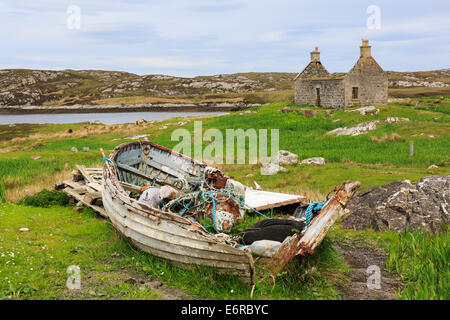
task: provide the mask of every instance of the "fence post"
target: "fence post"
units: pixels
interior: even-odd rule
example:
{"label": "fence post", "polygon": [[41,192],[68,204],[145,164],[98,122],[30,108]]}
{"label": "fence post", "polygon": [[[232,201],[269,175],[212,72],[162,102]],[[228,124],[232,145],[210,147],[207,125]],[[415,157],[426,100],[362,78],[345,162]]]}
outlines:
{"label": "fence post", "polygon": [[410,157],[413,157],[414,155],[414,141],[410,141]]}

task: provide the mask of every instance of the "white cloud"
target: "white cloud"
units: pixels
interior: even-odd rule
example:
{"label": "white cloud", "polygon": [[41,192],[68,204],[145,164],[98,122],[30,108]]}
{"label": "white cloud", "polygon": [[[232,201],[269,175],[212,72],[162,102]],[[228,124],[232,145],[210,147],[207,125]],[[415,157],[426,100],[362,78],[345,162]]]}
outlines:
{"label": "white cloud", "polygon": [[269,32],[262,34],[259,36],[259,40],[263,41],[264,42],[273,42],[286,40],[285,32],[283,31],[272,31],[274,32]]}
{"label": "white cloud", "polygon": [[137,57],[139,58],[119,59],[118,61],[131,64],[134,64],[145,67],[163,68],[172,69],[177,69],[203,67],[210,67],[212,68],[225,65],[223,61],[213,60],[191,60],[175,57]]}

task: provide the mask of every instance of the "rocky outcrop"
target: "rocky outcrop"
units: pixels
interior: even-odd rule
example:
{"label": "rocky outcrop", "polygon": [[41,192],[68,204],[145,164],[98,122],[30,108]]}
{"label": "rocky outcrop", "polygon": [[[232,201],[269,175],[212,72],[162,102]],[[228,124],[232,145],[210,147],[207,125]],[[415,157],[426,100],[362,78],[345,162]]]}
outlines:
{"label": "rocky outcrop", "polygon": [[377,129],[377,124],[388,123],[394,123],[404,121],[411,121],[407,118],[389,117],[383,120],[376,120],[374,121],[361,123],[353,127],[346,127],[338,128],[328,132],[327,135],[332,135],[341,136],[345,135],[352,136],[357,136]]}
{"label": "rocky outcrop", "polygon": [[347,205],[347,209],[351,214],[341,222],[345,228],[361,230],[371,228],[380,231],[390,230],[397,231],[401,231],[410,229],[417,230],[422,228],[427,231],[437,231],[441,230],[443,224],[450,224],[450,175],[445,176],[433,176],[420,179],[417,184],[413,184],[408,180],[395,182],[381,186],[373,187],[363,191],[351,199]]}
{"label": "rocky outcrop", "polygon": [[357,109],[351,110],[347,110],[344,112],[358,112],[362,115],[371,114],[378,114],[380,111],[380,109],[378,109],[374,106],[369,106],[365,107],[362,107]]}
{"label": "rocky outcrop", "polygon": [[[52,103],[60,105],[95,104],[97,100],[129,96],[156,96],[161,97],[165,96],[184,95],[235,93],[248,93],[258,91],[270,91],[285,90],[290,87],[294,74],[286,73],[257,73],[202,76],[191,78],[187,78],[164,75],[146,75],[142,76],[124,72],[87,70],[87,71],[64,70],[60,71],[42,70],[9,69],[0,71],[0,106],[25,105],[41,105],[45,103]],[[210,99],[222,98],[217,94]]]}

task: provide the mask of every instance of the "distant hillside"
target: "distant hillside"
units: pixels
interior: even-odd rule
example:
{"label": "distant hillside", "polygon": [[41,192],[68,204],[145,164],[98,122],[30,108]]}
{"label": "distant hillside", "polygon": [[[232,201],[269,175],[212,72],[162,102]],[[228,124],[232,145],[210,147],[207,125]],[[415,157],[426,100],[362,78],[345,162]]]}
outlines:
{"label": "distant hillside", "polygon": [[[110,104],[165,103],[169,102],[178,103],[218,103],[222,102],[237,103],[263,103],[284,100],[291,100],[293,96],[293,79],[297,73],[244,73],[186,78],[163,75],[149,75],[141,76],[131,73],[111,71],[84,70],[80,71],[68,70],[58,71],[15,69],[9,70],[0,70],[0,105],[63,105],[86,104]],[[390,95],[397,97],[441,95],[450,95],[450,69],[441,70],[421,72],[389,72]]]}

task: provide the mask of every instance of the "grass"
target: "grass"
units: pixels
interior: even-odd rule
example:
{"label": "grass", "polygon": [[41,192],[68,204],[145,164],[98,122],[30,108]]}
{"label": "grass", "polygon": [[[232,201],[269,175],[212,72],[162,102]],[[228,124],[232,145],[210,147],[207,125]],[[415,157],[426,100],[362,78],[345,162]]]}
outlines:
{"label": "grass", "polygon": [[346,230],[337,225],[335,225],[328,235],[333,241],[346,244],[348,240],[357,245],[365,247],[368,245],[376,246],[382,248],[387,252],[386,269],[390,272],[396,274],[403,285],[396,295],[396,299],[405,300],[448,300],[450,296],[449,284],[450,278],[449,257],[450,259],[449,236],[449,227],[443,227],[441,233],[427,233],[421,230],[398,232],[386,231],[388,232],[376,232],[370,229],[362,231],[350,230]]}
{"label": "grass", "polygon": [[[135,249],[115,231],[107,220],[98,218],[87,208],[80,214],[68,207],[55,206],[44,208],[2,203],[0,207],[0,280],[0,298],[7,299],[153,299],[162,299],[160,292],[144,289],[138,284],[130,284],[124,283],[129,276],[159,279],[171,288],[182,289],[192,297],[204,299],[250,299],[251,288],[241,283],[232,275],[218,275],[211,268],[195,267],[189,270],[182,270],[141,251]],[[257,280],[254,295],[254,299],[339,299],[339,293],[337,286],[346,282],[343,272],[348,270],[338,257],[330,241],[326,240],[318,249],[313,257],[302,260],[297,260],[278,276],[275,284],[262,272]],[[68,290],[65,285],[67,280],[67,268],[72,265],[78,265],[81,270],[81,290]],[[29,228],[29,232],[19,232],[22,227]]]}
{"label": "grass", "polygon": [[401,275],[401,279],[406,283],[405,289],[398,293],[397,297],[401,299],[412,300],[450,300],[450,268],[449,263],[450,253],[448,227],[447,231],[440,234],[431,234],[421,231],[416,231],[401,233],[392,244],[389,251],[389,257],[386,263],[388,269]]}
{"label": "grass", "polygon": [[[149,290],[140,290],[137,286],[133,287],[122,284],[125,279],[115,280],[109,277],[97,278],[99,270],[106,271],[117,268],[112,262],[111,254],[120,251],[126,254],[131,253],[127,245],[119,239],[111,229],[108,221],[96,218],[95,214],[86,208],[82,214],[73,212],[72,208],[56,206],[48,208],[40,208],[2,203],[0,207],[0,266],[0,299],[46,299],[95,298],[111,298],[118,295],[123,299],[157,299],[162,297],[157,293]],[[82,285],[82,293],[66,289],[67,273],[67,268],[72,265],[78,265],[81,269]],[[28,228],[30,232],[20,232],[19,228]],[[120,288],[120,294],[113,292]],[[118,283],[122,286],[117,288]]]}
{"label": "grass", "polygon": [[[54,183],[69,177],[74,165],[101,166],[102,159],[98,149],[112,150],[118,144],[128,141],[122,138],[136,134],[149,134],[150,140],[170,148],[178,143],[171,140],[172,125],[180,118],[140,126],[129,124],[108,126],[87,124],[0,126],[0,253],[4,254],[0,261],[0,294],[2,298],[33,299],[87,298],[92,299],[162,299],[160,292],[123,282],[129,275],[160,279],[171,288],[180,288],[193,297],[207,299],[250,299],[250,289],[229,275],[218,275],[212,269],[196,267],[190,270],[182,270],[135,249],[112,229],[108,221],[99,219],[87,208],[81,215],[52,194],[46,192],[23,200],[22,204],[12,204],[25,197],[27,193],[34,194],[46,188],[52,189]],[[362,185],[361,189],[394,181],[408,179],[414,182],[424,176],[449,174],[450,158],[448,147],[450,140],[449,122],[450,116],[446,111],[447,96],[437,105],[436,99],[420,98],[418,104],[409,105],[398,103],[380,107],[380,114],[363,116],[356,112],[337,111],[327,115],[323,109],[317,109],[318,117],[312,118],[278,112],[282,107],[299,108],[291,103],[277,103],[253,109],[256,113],[236,113],[215,117],[201,117],[204,131],[215,127],[224,133],[227,128],[257,129],[280,129],[280,148],[298,154],[300,159],[321,156],[328,162],[323,166],[310,166],[306,165],[286,166],[289,172],[271,176],[260,176],[260,164],[245,165],[217,164],[225,173],[248,185],[258,182],[264,189],[306,195],[309,200],[323,200],[327,192],[345,180],[360,180]],[[399,293],[399,299],[448,298],[448,293],[442,292],[448,279],[440,254],[433,253],[436,248],[444,248],[449,236],[417,236],[413,233],[399,234],[369,231],[359,232],[340,230],[337,226],[327,237],[313,257],[295,261],[278,276],[275,285],[262,269],[253,295],[255,299],[339,299],[342,286],[346,283],[345,273],[348,269],[333,249],[331,240],[338,241],[350,237],[362,244],[373,243],[390,251],[388,267],[412,284]],[[369,134],[353,137],[330,137],[325,134],[335,128],[389,117],[407,117],[410,121],[380,125]],[[66,289],[67,267],[73,264],[81,266],[84,275],[86,289],[76,293]],[[234,228],[236,233],[259,220],[259,217],[252,217]],[[409,157],[409,143],[412,139],[415,145],[415,157]],[[78,148],[89,147],[91,151],[74,153],[69,150],[74,146]],[[183,127],[192,132],[194,126],[192,120]],[[412,234],[418,245],[409,245]],[[29,228],[30,232],[18,232],[21,227]],[[432,164],[439,165],[438,169],[427,169]],[[421,270],[426,270],[430,277],[426,277]],[[121,258],[111,256],[117,252]]]}

